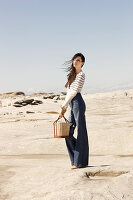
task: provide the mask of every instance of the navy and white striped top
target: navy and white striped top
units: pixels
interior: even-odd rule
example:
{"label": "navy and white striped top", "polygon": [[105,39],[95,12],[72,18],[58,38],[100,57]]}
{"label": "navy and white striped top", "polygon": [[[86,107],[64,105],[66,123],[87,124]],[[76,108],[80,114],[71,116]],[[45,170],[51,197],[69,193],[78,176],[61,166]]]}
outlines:
{"label": "navy and white striped top", "polygon": [[70,89],[68,85],[67,87],[67,93],[65,99],[65,100],[62,105],[61,107],[65,107],[67,109],[68,106],[71,101],[78,92],[81,92],[82,89],[85,81],[85,73],[82,71],[77,74],[75,79],[70,86]]}

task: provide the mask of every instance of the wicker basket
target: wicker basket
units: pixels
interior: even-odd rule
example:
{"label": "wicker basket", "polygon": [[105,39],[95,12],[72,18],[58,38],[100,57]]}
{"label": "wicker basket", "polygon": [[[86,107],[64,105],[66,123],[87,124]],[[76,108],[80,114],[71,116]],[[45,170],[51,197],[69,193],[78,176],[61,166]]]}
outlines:
{"label": "wicker basket", "polygon": [[69,136],[70,124],[68,120],[63,116],[65,120],[65,122],[59,122],[57,121],[61,118],[59,116],[58,119],[53,123],[54,131],[54,138],[68,138]]}

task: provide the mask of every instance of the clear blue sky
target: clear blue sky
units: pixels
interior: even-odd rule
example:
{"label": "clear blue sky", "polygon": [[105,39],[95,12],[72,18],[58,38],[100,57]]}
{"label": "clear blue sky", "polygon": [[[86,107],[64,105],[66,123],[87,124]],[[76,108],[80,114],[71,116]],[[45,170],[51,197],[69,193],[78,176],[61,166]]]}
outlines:
{"label": "clear blue sky", "polygon": [[83,69],[86,75],[86,79],[83,92],[90,91],[97,91],[101,88],[115,86],[120,84],[133,83],[133,0],[57,0],[53,1],[47,0],[20,0],[1,0],[0,3],[0,93],[14,91],[35,92],[43,91],[44,92],[66,91],[64,85],[67,79],[67,74],[62,68],[65,61],[70,59],[75,53],[80,52],[84,54],[86,58],[86,62]]}

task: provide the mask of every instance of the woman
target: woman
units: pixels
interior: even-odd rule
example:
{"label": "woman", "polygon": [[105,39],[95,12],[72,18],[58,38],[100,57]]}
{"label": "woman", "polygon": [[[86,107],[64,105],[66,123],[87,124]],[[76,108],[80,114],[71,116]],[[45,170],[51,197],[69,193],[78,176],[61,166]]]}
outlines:
{"label": "woman", "polygon": [[[61,111],[59,115],[59,118],[63,117],[65,112],[66,112],[68,105],[70,105],[71,111],[68,120],[70,123],[70,127],[69,138],[65,138],[66,144],[70,158],[72,167],[70,168],[75,169],[82,167],[88,166],[89,146],[88,142],[88,138],[86,124],[86,118],[85,116],[86,106],[81,94],[82,93],[80,93],[85,81],[85,74],[82,70],[82,68],[85,62],[85,58],[83,54],[79,53],[78,53],[73,56],[74,57],[70,60],[71,62],[71,66],[67,70],[71,72],[68,75],[68,80],[65,86],[67,89],[67,93],[64,101],[61,107]],[[77,127],[77,139],[73,136],[74,132],[76,125]]]}

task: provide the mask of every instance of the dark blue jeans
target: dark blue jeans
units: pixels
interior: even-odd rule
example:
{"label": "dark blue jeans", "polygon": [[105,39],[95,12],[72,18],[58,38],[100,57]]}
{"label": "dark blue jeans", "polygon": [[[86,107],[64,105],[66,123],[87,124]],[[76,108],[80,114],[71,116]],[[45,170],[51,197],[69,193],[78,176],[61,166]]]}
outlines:
{"label": "dark blue jeans", "polygon": [[[88,166],[89,154],[89,147],[87,130],[86,123],[86,119],[85,115],[86,107],[85,103],[82,97],[81,93],[77,93],[75,97],[73,98],[69,104],[71,108],[70,116],[69,116],[68,120],[70,123],[70,128],[69,137],[67,138],[65,138],[66,144],[68,151],[70,157],[71,165],[79,166],[83,167]],[[77,139],[73,136],[74,132],[76,125],[77,127]]]}

